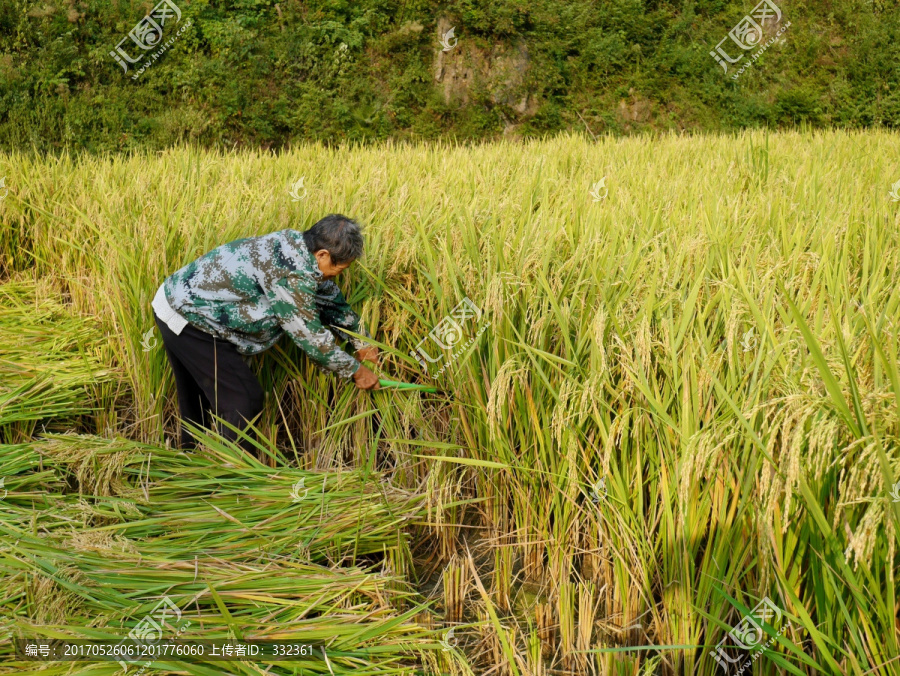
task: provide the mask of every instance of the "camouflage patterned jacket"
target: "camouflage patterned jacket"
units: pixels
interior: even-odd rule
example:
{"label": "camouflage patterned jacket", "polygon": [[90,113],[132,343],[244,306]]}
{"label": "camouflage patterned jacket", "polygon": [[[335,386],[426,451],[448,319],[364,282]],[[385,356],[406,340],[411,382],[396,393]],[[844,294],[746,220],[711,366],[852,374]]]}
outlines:
{"label": "camouflage patterned jacket", "polygon": [[172,274],[163,283],[165,297],[170,306],[194,326],[236,345],[241,354],[255,354],[271,347],[283,333],[288,333],[318,367],[349,379],[361,365],[356,359],[336,345],[334,336],[325,326],[333,326],[341,338],[349,339],[356,350],[365,346],[364,342],[341,332],[342,328],[370,337],[360,319],[349,306],[335,282],[324,279],[315,258],[308,250],[300,231],[287,229],[265,235],[240,239],[221,245]]}

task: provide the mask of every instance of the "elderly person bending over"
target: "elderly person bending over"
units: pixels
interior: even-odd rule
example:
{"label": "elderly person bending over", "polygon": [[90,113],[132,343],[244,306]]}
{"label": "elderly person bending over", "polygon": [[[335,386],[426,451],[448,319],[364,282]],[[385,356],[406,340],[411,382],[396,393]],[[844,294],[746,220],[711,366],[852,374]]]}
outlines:
{"label": "elderly person bending over", "polygon": [[[364,243],[359,224],[339,214],[330,214],[304,232],[288,229],[261,236],[244,238],[221,245],[167,277],[151,303],[175,380],[181,419],[209,428],[208,410],[242,430],[263,408],[264,392],[244,357],[268,349],[286,332],[318,367],[353,381],[359,389],[378,389],[377,375],[359,362],[366,359],[377,361],[378,349],[340,331],[344,329],[371,337],[332,280],[362,255]],[[196,448],[196,441],[182,423],[179,444],[182,449]],[[355,358],[337,346],[331,328],[351,343],[357,354]],[[220,433],[233,440],[237,435],[227,427]],[[250,451],[251,445],[243,441],[243,447]]]}

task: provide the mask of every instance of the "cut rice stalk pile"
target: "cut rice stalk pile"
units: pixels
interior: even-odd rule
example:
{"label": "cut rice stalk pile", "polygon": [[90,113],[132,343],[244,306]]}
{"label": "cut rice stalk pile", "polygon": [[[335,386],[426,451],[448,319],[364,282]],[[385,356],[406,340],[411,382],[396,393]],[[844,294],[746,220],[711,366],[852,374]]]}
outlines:
{"label": "cut rice stalk pile", "polygon": [[16,386],[13,380],[7,380],[4,373],[4,380],[0,387],[0,441],[11,442],[27,438],[38,421],[54,418],[71,418],[78,415],[89,413],[92,409],[84,403],[84,395],[76,389],[60,386],[46,373],[27,380]]}
{"label": "cut rice stalk pile", "polygon": [[[312,472],[289,467],[267,468],[242,451],[216,456],[208,452],[185,453],[122,439],[111,440],[90,435],[50,434],[31,443],[31,448],[41,456],[44,466],[56,468],[61,480],[72,479],[82,494],[95,496],[88,508],[108,532],[136,539],[159,536],[141,547],[146,556],[173,550],[202,552],[223,559],[244,560],[251,556],[285,556],[306,550],[314,561],[331,561],[398,548],[405,552],[406,545],[402,527],[421,513],[422,497],[381,482],[381,476],[360,471]],[[229,447],[219,444],[224,454]]]}
{"label": "cut rice stalk pile", "polygon": [[27,444],[0,445],[0,497],[8,504],[16,504],[34,506],[46,500],[49,494],[61,492],[65,487],[54,469],[44,466],[39,453]]}
{"label": "cut rice stalk pile", "polygon": [[[0,565],[3,590],[0,614],[9,620],[0,629],[0,639],[60,637],[121,641],[165,597],[192,623],[180,639],[290,640],[326,644],[327,662],[319,653],[302,661],[265,664],[271,674],[469,674],[461,655],[443,650],[434,632],[412,620],[427,611],[402,579],[350,565],[341,567],[321,563],[406,548],[400,527],[422,511],[417,497],[382,485],[378,476],[360,472],[324,473],[264,467],[234,446],[218,445],[220,456],[203,447],[194,453],[84,435],[52,434],[24,446],[0,448],[5,469],[15,471],[13,486],[27,485],[28,462],[45,477],[49,468],[56,476],[56,486],[77,485],[80,493],[48,493],[31,507],[15,490],[0,505]],[[9,643],[4,643],[2,673],[112,674],[120,670],[116,663],[17,663]],[[161,661],[152,665],[169,674],[263,673],[260,666],[237,662],[179,663]],[[21,452],[21,460],[13,461],[11,449]]]}
{"label": "cut rice stalk pile", "polygon": [[[393,608],[412,594],[395,590],[397,580],[355,568],[331,568],[305,562],[278,561],[264,565],[220,561],[212,558],[180,559],[177,552],[170,559],[122,551],[120,544],[96,531],[82,531],[80,541],[58,535],[40,537],[0,524],[4,540],[11,543],[0,551],[0,566],[6,586],[3,614],[16,620],[4,640],[14,636],[105,640],[118,643],[165,597],[181,610],[181,622],[191,621],[190,627],[179,637],[183,640],[281,640],[323,644],[333,672],[320,655],[291,664],[310,674],[368,673],[373,674],[414,673],[423,653],[440,649],[432,632],[410,620],[424,609],[415,606],[400,614]],[[179,673],[203,673],[204,665],[178,665]],[[271,673],[292,673],[286,664],[272,668]],[[7,646],[4,660],[10,667],[15,664]],[[92,540],[96,551],[84,551],[84,543]]]}

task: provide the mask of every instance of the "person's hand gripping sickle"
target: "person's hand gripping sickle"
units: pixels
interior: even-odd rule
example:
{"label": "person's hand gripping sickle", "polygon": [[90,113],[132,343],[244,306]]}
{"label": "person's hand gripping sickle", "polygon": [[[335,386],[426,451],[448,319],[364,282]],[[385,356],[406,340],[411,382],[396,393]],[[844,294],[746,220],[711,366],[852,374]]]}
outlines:
{"label": "person's hand gripping sickle", "polygon": [[[376,374],[364,365],[362,363],[359,368],[352,377],[357,387],[364,390],[376,389],[380,389],[379,380]],[[374,363],[378,363],[379,354],[377,348],[373,346],[367,346],[357,351],[356,355],[359,362],[368,361]]]}

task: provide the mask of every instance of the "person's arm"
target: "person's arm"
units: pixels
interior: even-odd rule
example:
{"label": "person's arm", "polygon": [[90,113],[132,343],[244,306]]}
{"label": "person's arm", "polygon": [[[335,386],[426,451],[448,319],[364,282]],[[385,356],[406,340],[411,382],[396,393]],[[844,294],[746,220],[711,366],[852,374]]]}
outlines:
{"label": "person's arm", "polygon": [[360,339],[345,333],[339,329],[346,329],[362,335],[371,338],[360,318],[352,309],[345,299],[338,286],[333,280],[326,280],[318,284],[316,302],[320,316],[324,324],[336,327],[339,335],[350,342],[357,351],[366,348],[368,343]]}
{"label": "person's arm", "polygon": [[324,324],[334,327],[339,336],[349,341],[353,346],[358,360],[362,361],[367,359],[377,363],[379,354],[377,348],[366,341],[341,331],[341,329],[347,329],[368,338],[371,336],[358,316],[346,301],[337,284],[330,279],[319,283],[317,290],[317,306]]}
{"label": "person's arm", "polygon": [[361,366],[360,362],[338,347],[331,332],[325,328],[319,316],[315,287],[298,276],[290,276],[277,281],[267,294],[274,314],[278,319],[282,327],[317,365],[344,378],[351,378]]}

